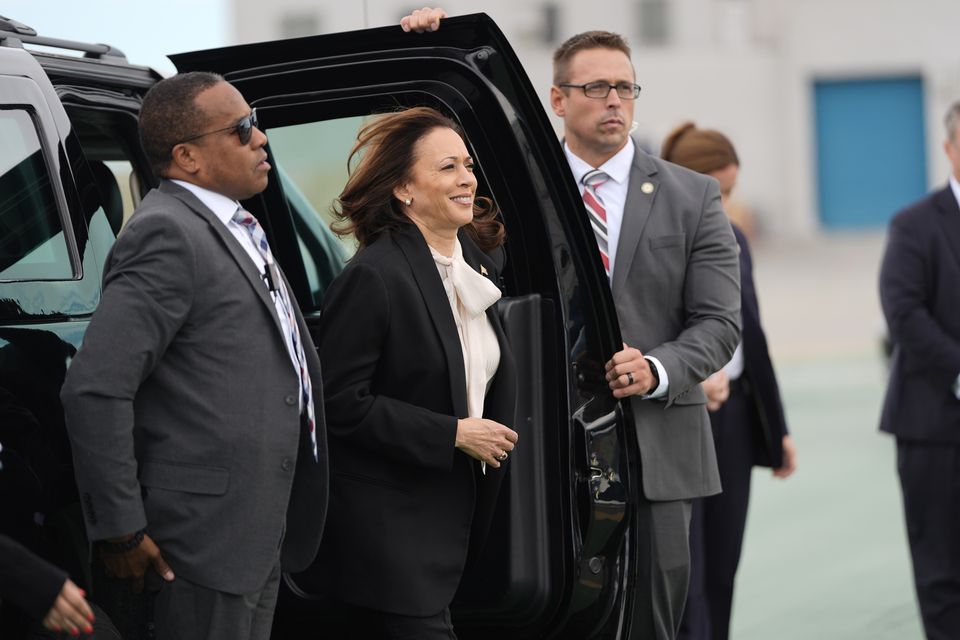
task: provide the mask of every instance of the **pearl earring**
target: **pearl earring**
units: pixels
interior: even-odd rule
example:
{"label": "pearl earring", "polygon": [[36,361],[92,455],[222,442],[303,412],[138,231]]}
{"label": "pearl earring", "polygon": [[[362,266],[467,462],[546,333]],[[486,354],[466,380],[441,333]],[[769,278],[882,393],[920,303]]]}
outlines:
{"label": "pearl earring", "polygon": [[412,202],[412,198],[408,198],[404,200],[404,204],[407,206],[410,206]]}

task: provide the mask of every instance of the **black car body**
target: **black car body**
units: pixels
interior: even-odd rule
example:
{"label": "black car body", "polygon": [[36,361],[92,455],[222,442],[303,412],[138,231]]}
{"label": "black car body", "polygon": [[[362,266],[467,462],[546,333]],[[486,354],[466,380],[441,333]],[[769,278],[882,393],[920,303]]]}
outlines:
{"label": "black car body", "polygon": [[[460,637],[539,638],[624,638],[634,577],[629,502],[639,492],[635,435],[628,407],[613,400],[603,376],[603,363],[620,345],[619,330],[606,276],[567,163],[535,92],[504,36],[487,16],[475,15],[446,20],[440,32],[415,36],[394,27],[241,46],[171,56],[179,70],[211,70],[225,75],[257,110],[276,172],[266,191],[243,205],[261,220],[306,317],[315,326],[324,290],[351,251],[333,238],[320,215],[339,192],[348,151],[364,116],[403,106],[430,104],[453,116],[465,129],[476,164],[481,193],[492,197],[501,209],[508,236],[503,317],[520,369],[519,446],[515,453],[482,569],[467,572],[452,608]],[[43,39],[18,23],[0,20],[0,140],[18,140],[0,145],[0,439],[4,446],[0,476],[1,528],[67,570],[129,637],[146,637],[144,605],[91,568],[58,394],[67,368],[98,301],[102,262],[137,198],[156,185],[137,140],[136,120],[141,97],[161,76],[147,68],[131,65],[111,47]],[[324,599],[312,592],[310,571],[285,577],[273,637],[299,637],[323,629]],[[5,604],[2,638],[25,636],[21,619]],[[84,57],[30,50],[33,42],[84,52]],[[117,165],[129,175],[118,190]]]}

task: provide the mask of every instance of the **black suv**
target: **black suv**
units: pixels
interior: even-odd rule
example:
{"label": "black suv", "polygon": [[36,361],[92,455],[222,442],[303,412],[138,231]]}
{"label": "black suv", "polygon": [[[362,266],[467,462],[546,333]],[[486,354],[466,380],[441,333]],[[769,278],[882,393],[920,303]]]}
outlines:
{"label": "black suv", "polygon": [[[539,638],[615,638],[625,636],[635,567],[629,501],[638,491],[636,440],[628,407],[615,402],[605,384],[602,363],[622,344],[610,291],[574,181],[538,97],[504,35],[487,16],[449,18],[439,32],[415,37],[392,27],[171,55],[178,69],[221,72],[257,110],[275,172],[266,191],[243,205],[262,221],[309,324],[316,321],[324,291],[354,247],[333,237],[327,227],[330,204],[345,182],[348,151],[365,116],[405,105],[431,105],[451,115],[463,126],[472,146],[480,188],[500,205],[508,235],[503,314],[520,369],[521,405],[517,428],[522,438],[503,492],[485,566],[465,577],[452,608],[460,637]],[[99,301],[102,262],[141,196],[156,185],[137,139],[137,114],[143,94],[162,77],[150,68],[132,65],[113,47],[45,38],[13,20],[0,18],[0,442],[4,446],[0,476],[0,529],[67,570],[128,638],[150,637],[145,604],[103,576],[86,540],[58,394],[65,372]],[[312,592],[310,572],[285,576],[273,637],[286,638],[322,633],[325,602]],[[9,605],[2,608],[1,637],[28,637],[26,626]]]}

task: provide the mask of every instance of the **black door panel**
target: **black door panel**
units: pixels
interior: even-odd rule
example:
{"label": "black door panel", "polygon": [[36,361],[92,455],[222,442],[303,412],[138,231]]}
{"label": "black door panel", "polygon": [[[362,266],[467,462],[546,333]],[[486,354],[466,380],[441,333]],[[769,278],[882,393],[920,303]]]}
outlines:
{"label": "black door panel", "polygon": [[517,424],[509,425],[518,432],[520,440],[509,461],[509,470],[502,486],[496,512],[484,553],[470,565],[454,601],[455,623],[458,628],[469,627],[469,632],[461,632],[462,637],[487,637],[496,630],[496,637],[515,638],[537,637],[559,607],[564,593],[556,587],[563,584],[564,554],[567,532],[555,509],[556,496],[563,494],[565,469],[556,453],[556,414],[547,415],[550,406],[543,397],[544,392],[558,384],[556,367],[547,362],[545,344],[552,344],[555,313],[554,304],[532,293],[526,296],[500,300],[500,315],[517,365],[518,391]]}

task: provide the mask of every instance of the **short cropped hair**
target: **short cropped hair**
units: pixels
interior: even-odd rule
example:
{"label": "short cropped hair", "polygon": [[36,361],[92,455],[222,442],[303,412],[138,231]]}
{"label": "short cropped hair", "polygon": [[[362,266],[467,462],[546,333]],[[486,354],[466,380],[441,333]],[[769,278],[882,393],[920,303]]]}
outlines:
{"label": "short cropped hair", "polygon": [[219,74],[207,72],[186,72],[160,81],[149,90],[144,98],[140,111],[139,124],[140,139],[152,169],[157,177],[164,177],[172,158],[172,148],[184,140],[202,133],[209,123],[209,115],[197,106],[195,100],[202,92],[224,81]]}
{"label": "short cropped hair", "polygon": [[583,50],[596,49],[609,49],[623,52],[629,59],[631,55],[631,50],[624,37],[616,33],[605,31],[588,31],[573,36],[560,45],[553,54],[553,84],[557,85],[569,81],[569,64],[575,54]]}

